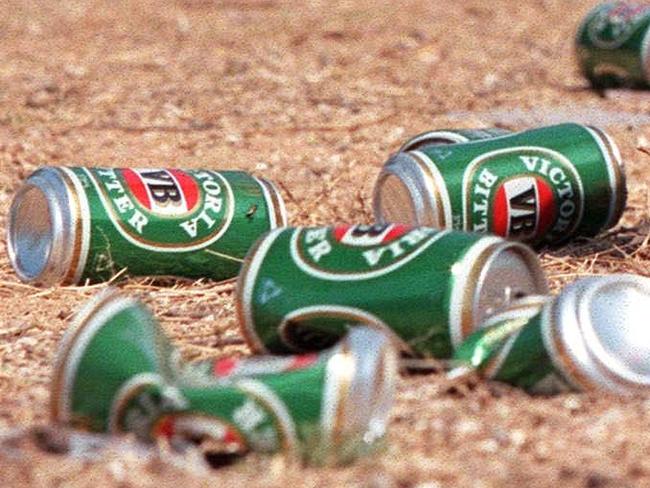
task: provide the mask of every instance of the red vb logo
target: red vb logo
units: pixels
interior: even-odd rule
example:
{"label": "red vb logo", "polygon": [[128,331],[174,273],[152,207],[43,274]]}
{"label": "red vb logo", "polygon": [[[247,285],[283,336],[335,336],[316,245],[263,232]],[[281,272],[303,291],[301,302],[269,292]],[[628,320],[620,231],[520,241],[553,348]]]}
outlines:
{"label": "red vb logo", "polygon": [[437,239],[444,234],[427,227],[414,227],[396,224],[369,226],[365,225],[306,228],[297,228],[291,235],[291,255],[298,267],[305,272],[319,278],[339,281],[346,280],[367,279],[384,274],[400,267],[416,257]]}
{"label": "red vb logo", "polygon": [[544,236],[552,241],[571,234],[579,222],[582,211],[583,192],[580,177],[570,160],[556,151],[538,147],[516,147],[492,151],[478,157],[469,164],[463,179],[463,196],[464,228],[476,232],[490,232],[517,240],[532,241]]}
{"label": "red vb logo", "polygon": [[521,240],[544,234],[555,220],[556,214],[556,205],[553,190],[545,180],[532,176],[523,176],[505,181],[496,192],[494,204],[493,229],[496,234]]}
{"label": "red vb logo", "polygon": [[217,240],[229,226],[234,212],[234,197],[229,183],[220,173],[207,170],[185,171],[169,169],[129,169],[98,168],[85,170],[94,183],[97,193],[108,216],[122,236],[133,244],[146,249],[176,252],[202,248]]}
{"label": "red vb logo", "polygon": [[178,216],[193,211],[199,200],[199,188],[196,181],[183,171],[171,169],[122,169],[122,175],[132,194],[140,204],[152,213],[164,216]]}

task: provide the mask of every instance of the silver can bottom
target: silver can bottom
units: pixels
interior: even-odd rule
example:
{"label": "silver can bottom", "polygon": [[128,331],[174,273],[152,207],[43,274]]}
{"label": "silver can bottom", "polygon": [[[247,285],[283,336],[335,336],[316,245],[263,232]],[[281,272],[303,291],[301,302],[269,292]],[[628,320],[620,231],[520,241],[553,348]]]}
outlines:
{"label": "silver can bottom", "polygon": [[7,239],[11,263],[21,279],[28,281],[38,278],[46,268],[52,251],[53,241],[53,234],[52,217],[46,195],[39,187],[28,184],[20,189],[16,196],[10,213]]}
{"label": "silver can bottom", "polygon": [[50,285],[63,282],[69,273],[75,252],[75,239],[74,218],[71,206],[72,195],[69,187],[60,170],[52,167],[45,167],[32,174],[14,196],[9,214],[7,230],[7,241],[9,258],[12,266],[20,279],[26,283]]}

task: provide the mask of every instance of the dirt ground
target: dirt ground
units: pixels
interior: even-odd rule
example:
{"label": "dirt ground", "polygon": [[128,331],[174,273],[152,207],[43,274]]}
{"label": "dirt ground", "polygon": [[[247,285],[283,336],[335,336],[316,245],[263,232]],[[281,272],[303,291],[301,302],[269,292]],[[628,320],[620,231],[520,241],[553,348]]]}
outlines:
{"label": "dirt ground", "polygon": [[[650,155],[650,92],[617,90],[599,94],[589,89],[576,68],[572,41],[579,21],[595,2],[562,0],[483,0],[384,2],[377,0],[340,1],[224,0],[34,2],[5,0],[0,18],[0,228],[4,231],[11,196],[28,174],[42,165],[168,166],[246,169],[280,183],[294,224],[371,221],[370,193],[381,163],[409,136],[430,128],[494,125],[517,129],[568,119],[600,125],[618,141],[627,165],[630,196],[621,224],[608,234],[541,255],[554,290],[578,276],[618,271],[650,275],[648,179]],[[20,283],[9,266],[4,240],[0,245],[0,486],[284,486],[433,487],[552,486],[650,486],[650,397],[619,399],[596,394],[569,394],[542,399],[497,384],[466,384],[451,392],[438,376],[421,376],[401,381],[385,450],[344,469],[289,466],[281,457],[252,457],[218,470],[206,467],[197,457],[148,450],[131,442],[76,439],[71,443],[46,430],[49,380],[54,351],[72,313],[102,286],[37,289]],[[238,342],[232,287],[206,283],[154,286],[145,280],[128,280],[121,287],[141,295],[152,307],[188,358],[247,353]]]}

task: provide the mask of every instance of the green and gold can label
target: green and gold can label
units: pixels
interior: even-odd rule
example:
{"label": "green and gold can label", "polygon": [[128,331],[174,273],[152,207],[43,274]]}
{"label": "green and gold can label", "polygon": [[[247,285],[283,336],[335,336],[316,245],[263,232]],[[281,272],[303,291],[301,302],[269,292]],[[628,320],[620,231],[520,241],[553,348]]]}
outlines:
{"label": "green and gold can label", "polygon": [[124,169],[91,170],[88,175],[99,195],[102,203],[115,227],[126,240],[138,247],[154,251],[173,252],[192,250],[206,246],[218,240],[232,222],[234,211],[234,193],[227,180],[217,172],[205,171],[186,172],[181,170],[159,169]]}
{"label": "green and gold can label", "polygon": [[[528,293],[546,286],[534,254],[525,246],[493,237],[482,237],[477,234],[444,231],[398,224],[382,225],[342,225],[330,227],[294,228],[273,231],[258,242],[247,258],[238,283],[238,310],[243,333],[254,350],[285,354],[320,350],[331,346],[344,336],[350,326],[359,323],[385,331],[403,351],[426,356],[449,357],[454,346],[471,332],[479,316],[506,300],[509,293]],[[517,267],[516,283],[500,283],[498,277],[491,278],[494,294],[490,300],[478,298],[487,290],[481,282],[502,258],[503,264]]]}
{"label": "green and gold can label", "polygon": [[465,227],[475,232],[488,232],[523,241],[537,239],[540,235],[551,241],[561,240],[564,235],[573,233],[581,221],[583,212],[583,184],[580,176],[571,162],[562,154],[553,150],[535,147],[517,147],[488,152],[472,161],[465,172],[463,183]]}
{"label": "green and gold can label", "polygon": [[619,151],[612,139],[599,128],[569,123],[535,129],[480,141],[426,147],[394,155],[382,169],[376,184],[373,205],[377,221],[421,225],[425,222],[432,227],[493,234],[535,245],[560,243],[574,236],[591,236],[616,224],[625,207],[626,195],[625,175]]}
{"label": "green and gold can label", "polygon": [[405,225],[369,226],[343,225],[331,228],[299,229],[291,238],[291,256],[298,267],[304,272],[318,278],[338,280],[352,280],[373,278],[389,272],[402,266],[414,258],[434,242],[435,230],[428,228],[414,228]]}
{"label": "green and gold can label", "polygon": [[73,282],[106,280],[123,269],[130,275],[162,275],[227,280],[235,277],[250,246],[267,230],[287,224],[281,196],[270,182],[239,171],[115,168],[59,168],[60,173],[69,185],[75,212],[71,220],[76,223],[74,231],[74,258],[66,280]]}

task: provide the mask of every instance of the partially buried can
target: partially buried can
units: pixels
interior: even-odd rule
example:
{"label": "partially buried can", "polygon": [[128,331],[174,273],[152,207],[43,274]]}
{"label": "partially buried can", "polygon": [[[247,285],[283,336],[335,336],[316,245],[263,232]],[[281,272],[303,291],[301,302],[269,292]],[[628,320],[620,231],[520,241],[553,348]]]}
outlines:
{"label": "partially buried can", "polygon": [[238,312],[242,331],[253,350],[285,354],[323,349],[332,345],[344,335],[351,323],[364,323],[387,331],[401,350],[415,355],[445,358],[489,315],[515,297],[546,292],[546,282],[537,258],[531,249],[519,243],[475,234],[393,224],[380,226],[349,225],[330,227],[276,229],[259,240],[247,257],[237,284]]}
{"label": "partially buried can", "polygon": [[650,330],[648,326],[647,305],[650,295],[650,279],[632,275],[615,274],[580,279],[563,289],[557,297],[532,297],[515,303],[507,310],[491,318],[456,351],[454,361],[458,368],[451,372],[452,376],[475,369],[482,376],[516,385],[534,393],[555,393],[568,390],[603,390],[618,394],[629,394],[650,389]]}
{"label": "partially buried can", "polygon": [[625,177],[619,151],[610,137],[597,128],[574,124],[561,124],[522,132],[477,142],[425,147],[420,150],[399,153],[390,158],[381,172],[375,185],[373,208],[377,222],[393,222],[494,234],[529,243],[558,243],[577,235],[593,235],[618,223],[626,201]]}
{"label": "partially buried can", "polygon": [[131,275],[165,275],[222,280],[234,278],[249,247],[266,231],[286,224],[286,217],[282,198],[272,183],[240,171],[110,168],[46,167],[33,173],[15,195],[9,214],[7,236],[8,250],[11,264],[22,281],[38,284],[71,284],[106,280],[124,268]]}
{"label": "partially buried can", "polygon": [[378,331],[363,327],[356,328],[335,348],[290,371],[259,371],[255,374],[232,374],[218,379],[211,375],[200,375],[197,367],[182,365],[178,370],[178,357],[157,323],[140,302],[110,290],[93,299],[80,313],[64,337],[57,356],[51,391],[51,417],[54,422],[88,430],[113,433],[131,432],[146,442],[166,437],[175,445],[207,442],[212,452],[242,454],[250,450],[265,452],[283,451],[311,461],[346,461],[369,450],[385,433],[397,372],[397,357],[389,339]]}
{"label": "partially buried can", "polygon": [[624,2],[608,2],[599,5],[590,11],[579,28],[576,40],[577,54],[581,70],[594,86],[604,88],[616,86],[648,87],[650,80],[650,5]]}
{"label": "partially buried can", "polygon": [[509,130],[495,127],[490,128],[458,129],[443,129],[424,132],[413,137],[406,142],[400,147],[399,152],[419,150],[425,147],[468,142],[494,138],[512,133]]}

